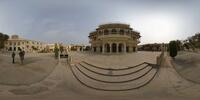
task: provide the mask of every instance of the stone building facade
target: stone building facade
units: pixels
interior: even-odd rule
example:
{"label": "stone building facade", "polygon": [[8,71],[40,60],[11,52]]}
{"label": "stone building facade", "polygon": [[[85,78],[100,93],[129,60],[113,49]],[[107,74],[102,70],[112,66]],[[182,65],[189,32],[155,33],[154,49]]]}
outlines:
{"label": "stone building facade", "polygon": [[5,43],[5,50],[8,51],[17,51],[24,50],[26,52],[39,52],[45,49],[46,45],[43,43],[38,41],[30,40],[21,38],[20,39],[18,35],[12,35],[11,38],[8,39]]}
{"label": "stone building facade", "polygon": [[129,26],[131,25],[119,23],[108,23],[110,24],[105,24],[101,25],[94,31],[90,33],[88,37],[89,37],[90,41],[89,41],[91,44],[91,48],[93,52],[108,53],[121,53],[132,52],[136,52],[137,50],[137,46],[140,42],[140,33],[134,30]]}

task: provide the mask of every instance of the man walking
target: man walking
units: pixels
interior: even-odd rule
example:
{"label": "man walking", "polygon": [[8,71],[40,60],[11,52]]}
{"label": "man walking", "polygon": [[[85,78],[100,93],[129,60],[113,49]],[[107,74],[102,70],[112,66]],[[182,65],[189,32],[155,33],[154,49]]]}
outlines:
{"label": "man walking", "polygon": [[14,65],[15,61],[15,55],[16,55],[14,51],[12,53],[12,62]]}

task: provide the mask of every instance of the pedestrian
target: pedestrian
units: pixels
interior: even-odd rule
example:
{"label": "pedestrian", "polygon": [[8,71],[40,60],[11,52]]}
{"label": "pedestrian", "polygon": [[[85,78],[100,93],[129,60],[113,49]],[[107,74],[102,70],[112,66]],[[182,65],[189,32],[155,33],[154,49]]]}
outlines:
{"label": "pedestrian", "polygon": [[12,62],[14,65],[15,61],[15,55],[16,55],[14,51],[12,53]]}
{"label": "pedestrian", "polygon": [[21,62],[22,65],[24,62],[25,51],[20,50],[19,54]]}

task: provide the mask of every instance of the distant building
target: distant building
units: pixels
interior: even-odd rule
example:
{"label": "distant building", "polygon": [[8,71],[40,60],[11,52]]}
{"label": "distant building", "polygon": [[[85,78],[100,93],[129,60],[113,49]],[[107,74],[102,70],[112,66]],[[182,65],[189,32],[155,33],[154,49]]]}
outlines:
{"label": "distant building", "polygon": [[47,44],[45,48],[45,51],[48,52],[53,52],[55,47],[55,44]]}
{"label": "distant building", "polygon": [[89,37],[90,41],[89,41],[91,44],[91,48],[93,52],[108,53],[120,53],[133,52],[137,51],[137,45],[140,43],[139,38],[141,37],[139,32],[136,31],[131,28],[130,25],[126,24],[116,23],[112,23],[108,24],[105,24],[101,25],[94,31],[90,33],[88,37]]}
{"label": "distant building", "polygon": [[12,35],[5,43],[5,50],[8,51],[17,51],[24,50],[26,52],[39,52],[45,49],[45,44],[42,42],[31,40],[21,38],[20,39],[18,35]]}
{"label": "distant building", "polygon": [[[164,45],[160,43],[155,43],[153,44],[148,44],[140,45],[138,49],[138,50],[143,51],[161,51],[162,50],[161,46]],[[164,44],[166,48],[168,44]]]}
{"label": "distant building", "polygon": [[86,46],[82,45],[71,45],[71,51],[84,51],[86,48]]}
{"label": "distant building", "polygon": [[57,44],[57,46],[59,50],[62,46],[63,47],[63,51],[66,52],[70,52],[71,50],[71,45],[67,45],[59,43],[56,43],[52,44],[47,44],[45,50],[48,52],[54,52],[54,50]]}

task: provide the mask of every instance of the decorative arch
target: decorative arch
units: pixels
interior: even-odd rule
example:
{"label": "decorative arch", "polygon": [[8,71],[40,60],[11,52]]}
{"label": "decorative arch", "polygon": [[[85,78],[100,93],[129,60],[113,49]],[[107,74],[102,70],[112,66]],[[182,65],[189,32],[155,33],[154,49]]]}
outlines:
{"label": "decorative arch", "polygon": [[117,45],[118,44],[114,43],[112,45],[112,52],[115,53],[117,52]]}
{"label": "decorative arch", "polygon": [[121,42],[118,46],[118,52],[122,52],[124,47],[124,46]]}

